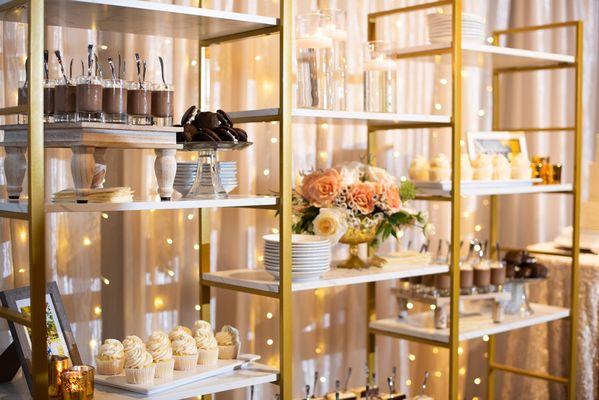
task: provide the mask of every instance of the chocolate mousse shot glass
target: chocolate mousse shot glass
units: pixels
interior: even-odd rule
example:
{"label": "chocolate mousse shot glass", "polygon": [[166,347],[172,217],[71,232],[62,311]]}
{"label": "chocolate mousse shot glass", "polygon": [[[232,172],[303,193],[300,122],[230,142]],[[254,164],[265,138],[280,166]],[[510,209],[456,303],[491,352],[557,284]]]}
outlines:
{"label": "chocolate mousse shot glass", "polygon": [[131,82],[129,88],[127,96],[127,111],[129,115],[129,123],[135,125],[152,125],[152,120],[151,114],[152,108],[152,90],[151,83],[147,82]]}
{"label": "chocolate mousse shot glass", "polygon": [[76,93],[77,89],[75,83],[70,79],[63,78],[58,80],[55,87],[54,108],[54,122],[73,122],[77,121],[76,106],[77,106],[76,97]]}
{"label": "chocolate mousse shot glass", "polygon": [[43,102],[44,122],[54,122],[54,117],[55,95],[55,81],[50,79],[44,79],[43,86]]}
{"label": "chocolate mousse shot glass", "polygon": [[[17,106],[28,106],[28,85],[27,81],[19,81],[18,87],[17,100]],[[28,124],[28,116],[27,112],[18,114],[18,124]]]}
{"label": "chocolate mousse shot glass", "polygon": [[173,126],[174,102],[174,90],[173,85],[155,84],[153,88],[151,106],[153,121],[155,125],[162,126]]}
{"label": "chocolate mousse shot glass", "polygon": [[96,76],[81,76],[77,78],[76,93],[76,100],[78,121],[89,122],[102,122],[102,101],[103,89],[102,80]]}
{"label": "chocolate mousse shot glass", "polygon": [[119,79],[108,79],[104,81],[102,104],[104,122],[109,123],[115,123],[126,124],[128,119],[127,112],[127,105],[128,91],[126,81]]}

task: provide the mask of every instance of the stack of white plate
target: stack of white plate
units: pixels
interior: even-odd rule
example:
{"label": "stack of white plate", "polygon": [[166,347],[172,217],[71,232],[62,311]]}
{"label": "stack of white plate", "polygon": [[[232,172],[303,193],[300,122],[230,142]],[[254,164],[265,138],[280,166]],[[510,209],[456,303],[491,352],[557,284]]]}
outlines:
{"label": "stack of white plate", "polygon": [[[330,269],[330,243],[327,238],[319,236],[309,235],[292,235],[292,281],[298,281],[313,280],[319,278]],[[279,235],[276,234],[262,236],[265,242],[264,247],[264,261],[266,270],[277,279],[279,278],[279,270],[280,266],[279,253]]]}
{"label": "stack of white plate", "polygon": [[[176,190],[184,196],[189,192],[195,180],[197,174],[198,164],[194,161],[188,162],[178,162],[174,185],[174,189]],[[220,177],[222,185],[226,193],[229,193],[238,186],[237,175],[237,165],[235,161],[219,161],[217,164],[217,171]],[[213,184],[210,175],[210,165],[205,163],[202,167],[204,181]]]}
{"label": "stack of white plate", "polygon": [[[432,43],[446,43],[452,41],[452,15],[445,13],[432,13],[427,15],[427,20],[429,40]],[[480,42],[484,42],[486,38],[486,28],[484,20],[481,16],[474,14],[466,13],[462,13],[462,40],[467,41]]]}

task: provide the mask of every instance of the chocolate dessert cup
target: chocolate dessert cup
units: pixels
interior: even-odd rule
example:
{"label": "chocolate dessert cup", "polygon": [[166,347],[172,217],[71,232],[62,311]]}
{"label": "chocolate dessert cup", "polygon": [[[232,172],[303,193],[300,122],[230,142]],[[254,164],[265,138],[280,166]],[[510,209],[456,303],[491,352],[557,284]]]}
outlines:
{"label": "chocolate dessert cup", "polygon": [[128,89],[125,81],[120,79],[105,79],[104,83],[102,100],[103,120],[107,123],[115,123],[126,124],[128,120],[127,109]]}
{"label": "chocolate dessert cup", "polygon": [[103,88],[102,81],[99,77],[93,76],[81,76],[77,78],[76,95],[77,111],[78,121],[91,122],[102,122],[102,102]]}
{"label": "chocolate dessert cup", "polygon": [[154,124],[160,126],[173,126],[174,102],[174,90],[173,85],[155,84],[152,92],[151,111]]}
{"label": "chocolate dessert cup", "polygon": [[54,122],[54,117],[55,95],[55,81],[48,79],[44,79],[43,86],[43,104],[44,122]]}
{"label": "chocolate dessert cup", "polygon": [[129,123],[136,125],[152,125],[152,120],[151,114],[152,106],[152,97],[151,84],[148,82],[131,82],[128,89],[127,100],[127,110],[129,117]]}
{"label": "chocolate dessert cup", "polygon": [[[27,81],[19,81],[18,87],[17,100],[17,106],[28,106],[28,86]],[[28,124],[28,115],[26,112],[18,114],[18,124]]]}
{"label": "chocolate dessert cup", "polygon": [[75,122],[77,118],[76,108],[77,104],[76,99],[76,93],[77,89],[76,86],[72,80],[63,78],[57,81],[55,88],[54,107],[54,122]]}

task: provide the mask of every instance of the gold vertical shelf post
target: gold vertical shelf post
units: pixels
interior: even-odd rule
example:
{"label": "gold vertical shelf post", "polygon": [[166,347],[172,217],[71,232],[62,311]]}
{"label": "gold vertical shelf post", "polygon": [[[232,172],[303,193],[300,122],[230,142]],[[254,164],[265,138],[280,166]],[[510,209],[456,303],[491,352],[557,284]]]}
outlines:
{"label": "gold vertical shelf post", "polygon": [[279,188],[280,196],[279,211],[280,257],[279,309],[280,393],[282,399],[292,399],[293,392],[292,335],[293,328],[292,313],[292,246],[291,242],[292,200],[292,75],[293,4],[291,0],[280,0],[279,64],[280,71],[279,98],[280,115],[279,128]]}
{"label": "gold vertical shelf post", "polygon": [[27,162],[29,204],[28,208],[29,226],[29,244],[31,315],[32,367],[31,371],[33,380],[33,398],[38,399],[47,399],[48,393],[46,322],[46,304],[45,297],[46,289],[45,242],[44,175],[44,138],[43,105],[43,78],[44,18],[44,0],[30,0],[28,10],[28,39],[29,75],[30,79],[28,97],[28,128],[29,156]]}

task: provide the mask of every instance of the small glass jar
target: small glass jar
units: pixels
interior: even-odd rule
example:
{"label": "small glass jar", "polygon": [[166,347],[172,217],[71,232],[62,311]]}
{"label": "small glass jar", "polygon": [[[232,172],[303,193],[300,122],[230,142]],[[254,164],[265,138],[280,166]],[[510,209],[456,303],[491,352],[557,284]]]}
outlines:
{"label": "small glass jar", "polygon": [[[28,81],[19,81],[18,87],[17,100],[17,106],[28,106]],[[28,124],[28,116],[27,112],[18,114],[18,124]]]}
{"label": "small glass jar", "polygon": [[58,80],[55,87],[54,108],[54,122],[75,122],[77,119],[77,88],[73,80],[64,78]]}
{"label": "small glass jar", "polygon": [[55,89],[56,81],[49,79],[44,79],[43,84],[43,104],[44,122],[54,122],[55,93]]}
{"label": "small glass jar", "polygon": [[103,89],[102,80],[96,76],[79,76],[76,81],[76,93],[77,115],[78,121],[89,122],[102,122],[102,95]]}
{"label": "small glass jar", "polygon": [[126,82],[120,79],[106,79],[104,81],[102,101],[103,119],[105,123],[113,123],[126,124],[128,119],[127,113],[128,89]]}
{"label": "small glass jar", "polygon": [[130,82],[127,97],[127,110],[129,117],[129,123],[136,125],[152,125],[152,120],[151,114],[152,106],[152,96],[151,83],[147,82]]}
{"label": "small glass jar", "polygon": [[162,126],[173,126],[174,102],[174,89],[173,85],[166,84],[155,84],[152,91],[151,106],[153,122],[155,125]]}
{"label": "small glass jar", "polygon": [[490,272],[491,270],[490,277],[491,289],[496,292],[502,292],[507,278],[506,269],[506,261],[496,261],[491,264]]}

